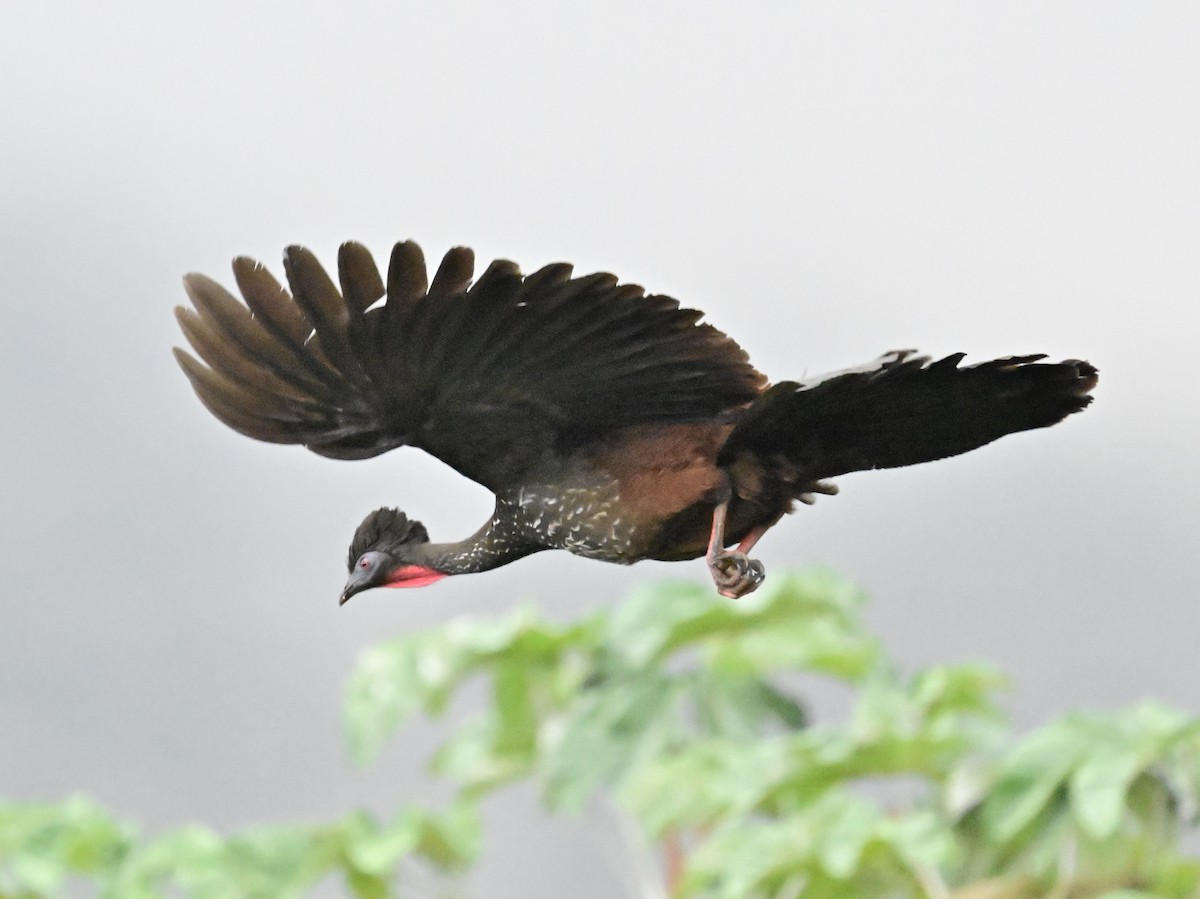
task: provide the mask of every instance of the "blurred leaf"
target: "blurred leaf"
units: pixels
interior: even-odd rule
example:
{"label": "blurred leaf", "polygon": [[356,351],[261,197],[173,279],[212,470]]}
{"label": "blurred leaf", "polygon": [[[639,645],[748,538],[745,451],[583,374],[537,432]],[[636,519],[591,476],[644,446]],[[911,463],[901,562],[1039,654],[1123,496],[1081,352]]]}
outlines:
{"label": "blurred leaf", "polygon": [[1149,872],[1153,891],[1160,896],[1175,897],[1179,899],[1192,899],[1200,894],[1200,859],[1192,858],[1185,859],[1169,857],[1172,848],[1169,844],[1161,843],[1154,847],[1155,851],[1168,856],[1160,859],[1158,864]]}
{"label": "blurred leaf", "polygon": [[465,869],[478,857],[482,844],[482,823],[476,806],[472,803],[459,801],[444,812],[428,818],[420,836],[417,850],[425,858],[447,872]]}
{"label": "blurred leaf", "polygon": [[347,837],[344,851],[350,864],[357,873],[373,877],[390,873],[399,861],[417,847],[425,818],[414,810],[402,814],[389,826],[381,827],[369,816],[363,813],[350,816],[346,821]]}
{"label": "blurred leaf", "polygon": [[701,729],[704,734],[721,735],[751,739],[777,726],[787,730],[800,730],[807,722],[806,711],[801,703],[773,685],[758,678],[703,670],[697,673],[686,685],[694,694]]}
{"label": "blurred leaf", "polygon": [[865,847],[874,835],[880,819],[880,812],[872,803],[847,796],[823,822],[817,837],[816,856],[828,874],[839,879],[849,878],[856,870]]}
{"label": "blurred leaf", "polygon": [[498,736],[500,728],[496,711],[489,710],[462,723],[456,732],[436,752],[430,766],[433,771],[448,777],[457,782],[465,794],[475,797],[531,774],[535,760],[535,753],[528,750],[502,752]]}
{"label": "blurred leaf", "polygon": [[359,870],[352,870],[347,873],[346,883],[355,899],[392,899],[395,895],[390,883],[380,876],[367,874]]}
{"label": "blurred leaf", "polygon": [[493,708],[496,713],[497,726],[494,738],[497,752],[502,755],[513,754],[532,754],[537,742],[538,721],[532,689],[532,674],[529,666],[518,661],[506,659],[495,666]]}
{"label": "blurred leaf", "polygon": [[[353,757],[361,764],[375,756],[383,744],[399,724],[417,710],[428,693],[420,671],[421,641],[411,638],[378,645],[367,650],[362,654],[348,686],[344,710],[345,725]],[[450,673],[448,659],[429,652],[425,675],[441,679]]]}
{"label": "blurred leaf", "polygon": [[657,672],[645,672],[606,683],[605,688],[585,692],[580,698],[574,710],[559,723],[542,748],[544,758],[542,772],[546,800],[552,809],[579,810],[598,785],[616,780],[637,757],[665,747],[674,729],[674,720],[667,712],[676,690],[676,681]]}
{"label": "blurred leaf", "polygon": [[1021,743],[1003,763],[999,777],[983,804],[983,822],[992,839],[1001,842],[1011,840],[1047,807],[1055,793],[1059,790],[1087,747],[1077,730],[1067,722],[1059,722],[1036,732]]}
{"label": "blurred leaf", "polygon": [[713,737],[646,760],[630,772],[619,793],[621,800],[648,833],[656,837],[671,829],[705,827],[750,813],[757,807],[769,785],[785,780],[792,770],[793,758],[789,745],[781,740],[766,740],[752,743]]}
{"label": "blurred leaf", "polygon": [[131,829],[114,821],[109,815],[89,800],[77,796],[59,805],[24,805],[0,802],[0,863],[7,861],[8,876],[17,889],[40,895],[56,894],[67,875],[102,874],[117,867],[129,850],[134,835]]}
{"label": "blurred leaf", "polygon": [[[457,618],[443,629],[399,638],[365,650],[347,687],[343,716],[352,755],[361,764],[373,758],[402,721],[420,709],[433,716],[441,713],[457,688],[475,673],[489,671],[509,680],[496,688],[504,691],[501,712],[505,716],[527,697],[518,697],[520,670],[541,667],[550,682],[570,650],[590,651],[596,636],[596,622],[588,620],[564,628],[541,620],[530,608],[519,607],[496,621],[472,618]],[[553,693],[554,682],[548,684],[547,693]]]}
{"label": "blurred leaf", "polygon": [[60,859],[49,856],[30,853],[19,855],[10,862],[10,870],[18,887],[38,895],[47,894],[56,894],[69,869]]}
{"label": "blurred leaf", "polygon": [[993,694],[1010,687],[1010,679],[989,664],[970,664],[935,666],[919,673],[913,681],[912,693],[915,701],[930,717],[948,714],[961,714],[982,715],[990,717],[1000,715]]}
{"label": "blurred leaf", "polygon": [[1084,832],[1094,839],[1103,840],[1115,834],[1126,814],[1126,796],[1131,783],[1144,767],[1145,761],[1137,749],[1119,745],[1104,745],[1087,757],[1071,775],[1070,788],[1072,809]]}
{"label": "blurred leaf", "polygon": [[796,813],[775,821],[744,821],[735,826],[722,826],[696,850],[685,881],[685,895],[715,895],[727,898],[773,894],[786,883],[801,884],[795,896],[918,896],[915,868],[946,863],[953,850],[953,834],[931,811],[888,817],[872,802],[843,790],[834,790]]}
{"label": "blurred leaf", "polygon": [[173,878],[186,881],[189,871],[210,869],[218,864],[223,848],[223,841],[217,834],[199,827],[185,827],[154,839],[134,851],[114,877],[109,894],[115,897],[158,895],[162,884]]}
{"label": "blurred leaf", "polygon": [[702,633],[701,623],[725,616],[728,602],[721,603],[712,590],[688,582],[668,582],[637,589],[607,617],[606,642],[623,656],[632,668],[642,668],[663,654],[673,642],[679,643],[685,633]]}
{"label": "blurred leaf", "polygon": [[731,622],[726,632],[712,638],[711,666],[717,670],[750,673],[765,673],[793,669],[802,669],[852,682],[859,681],[874,669],[880,660],[879,643],[850,623],[831,617],[800,617],[795,620],[780,620],[786,613],[800,610],[772,609],[757,617],[742,616]]}
{"label": "blurred leaf", "polygon": [[952,893],[951,899],[1041,899],[1036,882],[1033,878],[1018,875],[993,878],[963,886]]}
{"label": "blurred leaf", "polygon": [[733,603],[715,594],[709,587],[677,582],[639,590],[609,616],[607,639],[635,668],[649,665],[684,647],[711,641],[714,668],[751,673],[806,666],[816,671],[853,679],[868,672],[879,659],[879,643],[864,633],[856,613],[862,595],[845,582],[825,573],[802,576],[774,577],[764,588]]}
{"label": "blurred leaf", "polygon": [[72,800],[58,807],[6,804],[0,807],[0,895],[56,896],[70,877],[93,876],[101,896],[111,899],[147,899],[183,895],[195,899],[263,899],[304,895],[328,875],[342,871],[356,896],[389,898],[399,862],[415,855],[446,871],[462,868],[476,856],[479,839],[479,822],[472,807],[460,804],[441,814],[410,810],[399,815],[393,824],[382,827],[361,812],[333,825],[261,827],[225,837],[200,827],[184,827],[134,847],[128,831],[86,800]]}
{"label": "blurred leaf", "polygon": [[940,817],[932,809],[923,809],[900,815],[890,815],[878,823],[879,838],[893,850],[909,869],[915,872],[922,868],[936,869],[945,867],[952,858],[959,852],[950,823]]}

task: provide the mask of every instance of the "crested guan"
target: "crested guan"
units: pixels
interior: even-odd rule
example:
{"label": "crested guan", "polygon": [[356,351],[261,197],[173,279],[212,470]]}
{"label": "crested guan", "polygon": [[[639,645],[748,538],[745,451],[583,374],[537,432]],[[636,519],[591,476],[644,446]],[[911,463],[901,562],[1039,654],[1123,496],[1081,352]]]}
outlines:
{"label": "crested guan", "polygon": [[302,445],[326,457],[361,460],[406,444],[419,447],[495,493],[495,512],[474,535],[458,543],[430,543],[425,527],[396,509],[382,508],[368,515],[352,538],[343,601],[367,588],[423,586],[449,575],[488,570],[548,548],[626,565],[643,559],[680,560],[704,556],[720,594],[734,598],[754,590],[764,578],[762,565],[746,554],[795,502],[837,492],[825,479],[860,470],[905,466],[964,453],[1010,433],[1052,425],[1089,404],[1098,373],[1087,361],[1041,362],[1043,355],[1013,356],[960,368],[961,352],[934,362],[911,351],[892,351],[869,365],[805,381],[768,384],[735,341],[701,319],[702,313],[603,273],[573,278],[571,265],[553,264],[525,277],[511,261],[494,261],[473,284],[474,253],[451,248],[430,283],[420,248],[407,241],[393,247],[385,284],[368,250],[353,242],[340,247],[337,287],[309,250],[292,246],[283,259],[290,294],[257,262],[241,256],[232,267],[245,304],[203,275],[187,275],[184,285],[197,311],[177,309],[179,324],[203,364],[177,348],[176,355],[200,400],[221,421],[253,439]]}

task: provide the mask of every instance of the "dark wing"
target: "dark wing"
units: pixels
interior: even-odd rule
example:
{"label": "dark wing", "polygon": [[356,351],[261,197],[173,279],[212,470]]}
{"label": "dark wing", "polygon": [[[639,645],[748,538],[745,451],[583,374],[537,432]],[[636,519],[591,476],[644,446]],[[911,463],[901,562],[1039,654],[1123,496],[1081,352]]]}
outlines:
{"label": "dark wing", "polygon": [[1011,433],[1053,425],[1090,404],[1089,392],[1097,382],[1097,370],[1087,362],[1042,363],[1043,355],[1002,358],[962,368],[958,367],[965,354],[954,354],[934,363],[905,351],[886,355],[875,369],[842,372],[808,385],[784,382],[772,386],[743,416],[721,450],[720,461],[729,462],[745,451],[764,457],[779,455],[798,464],[809,479],[820,479],[860,470],[906,466],[964,453]]}
{"label": "dark wing", "polygon": [[472,287],[473,253],[459,247],[448,252],[430,285],[420,248],[408,241],[393,248],[386,287],[367,249],[348,242],[339,251],[340,292],[312,254],[298,246],[286,250],[285,265],[290,294],[259,264],[241,257],[233,269],[245,306],[210,278],[189,274],[184,283],[197,311],[177,310],[179,323],[203,364],[178,349],[176,355],[201,400],[222,421],[247,436],[273,442],[302,444],[321,455],[346,459],[370,457],[405,444],[422,448],[493,490],[513,484],[522,471],[553,453],[562,454],[628,425],[704,420],[759,397],[765,381],[735,342],[668,297],[652,296],[605,273],[572,279],[570,265],[554,264],[524,278],[511,262],[495,261]]}

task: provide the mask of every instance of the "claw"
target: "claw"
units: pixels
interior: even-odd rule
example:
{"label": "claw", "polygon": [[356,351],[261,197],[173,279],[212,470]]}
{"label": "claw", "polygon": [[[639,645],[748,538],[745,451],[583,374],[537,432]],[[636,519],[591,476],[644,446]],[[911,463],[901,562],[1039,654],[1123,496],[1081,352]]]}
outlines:
{"label": "claw", "polygon": [[742,552],[728,552],[717,555],[710,563],[710,572],[720,595],[735,599],[753,592],[765,580],[765,571],[761,562],[749,558]]}

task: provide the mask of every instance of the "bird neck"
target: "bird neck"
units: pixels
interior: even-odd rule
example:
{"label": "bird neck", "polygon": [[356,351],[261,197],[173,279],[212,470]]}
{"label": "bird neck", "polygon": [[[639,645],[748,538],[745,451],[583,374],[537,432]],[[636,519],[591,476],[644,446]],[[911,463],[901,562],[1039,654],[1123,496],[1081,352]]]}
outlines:
{"label": "bird neck", "polygon": [[450,543],[431,543],[420,545],[415,563],[450,575],[481,572],[499,567],[546,548],[526,539],[509,517],[501,514],[500,509],[474,534],[464,540]]}

